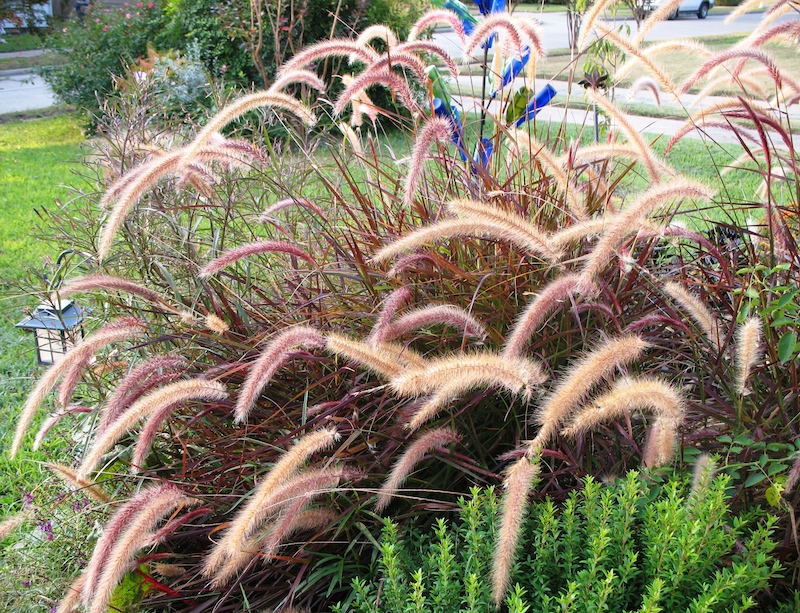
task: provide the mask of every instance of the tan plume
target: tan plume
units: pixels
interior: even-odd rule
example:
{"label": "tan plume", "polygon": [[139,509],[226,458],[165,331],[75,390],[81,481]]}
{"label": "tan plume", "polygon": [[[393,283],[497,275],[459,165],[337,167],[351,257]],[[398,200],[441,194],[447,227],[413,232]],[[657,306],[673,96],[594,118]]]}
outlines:
{"label": "tan plume", "polygon": [[364,367],[385,377],[394,377],[403,372],[405,368],[401,360],[403,348],[392,345],[382,344],[374,346],[364,342],[349,339],[344,336],[329,332],[326,336],[326,347],[330,352],[350,360]]}
{"label": "tan plume", "polygon": [[736,339],[736,387],[738,394],[745,395],[749,393],[747,383],[751,370],[761,357],[761,348],[762,326],[761,319],[756,316],[752,316],[739,326]]}
{"label": "tan plume", "polygon": [[666,293],[674,299],[688,313],[698,326],[701,329],[717,351],[721,351],[720,322],[716,316],[705,303],[693,295],[682,285],[676,282],[668,282],[663,286]]}
{"label": "tan plume", "polygon": [[86,479],[80,478],[74,470],[66,466],[54,463],[47,463],[47,466],[58,476],[67,483],[75,487],[96,501],[102,504],[108,504],[111,500],[110,496],[97,484]]}

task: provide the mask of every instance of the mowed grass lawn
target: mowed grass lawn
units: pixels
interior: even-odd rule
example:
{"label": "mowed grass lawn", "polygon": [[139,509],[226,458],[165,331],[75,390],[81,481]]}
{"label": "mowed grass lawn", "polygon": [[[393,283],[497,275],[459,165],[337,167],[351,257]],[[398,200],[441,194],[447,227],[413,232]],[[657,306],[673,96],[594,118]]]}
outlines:
{"label": "mowed grass lawn", "polygon": [[30,121],[0,124],[0,283],[7,287],[8,282],[19,280],[25,267],[40,268],[44,257],[55,258],[58,254],[58,246],[33,238],[39,221],[37,209],[54,206],[55,199],[63,201],[71,197],[71,192],[66,186],[80,181],[72,172],[81,156],[80,144],[85,140],[77,119],[69,114],[56,117]]}

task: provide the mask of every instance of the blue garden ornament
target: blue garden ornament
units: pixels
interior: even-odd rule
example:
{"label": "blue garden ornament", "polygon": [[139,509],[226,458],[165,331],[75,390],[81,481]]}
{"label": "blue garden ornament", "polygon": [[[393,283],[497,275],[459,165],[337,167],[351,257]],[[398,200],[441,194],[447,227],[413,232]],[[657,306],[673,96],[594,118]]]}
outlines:
{"label": "blue garden ornament", "polygon": [[478,7],[481,14],[485,16],[491,11],[493,2],[490,0],[472,0]]}
{"label": "blue garden ornament", "polygon": [[431,84],[431,88],[434,99],[438,98],[442,100],[446,106],[451,106],[451,97],[449,91],[449,86],[436,66],[431,65],[426,68],[426,72]]}
{"label": "blue garden ornament", "polygon": [[469,11],[466,5],[458,0],[432,0],[432,3],[439,8],[440,8],[452,11],[461,19],[465,33],[468,36],[472,34],[478,21]]}
{"label": "blue garden ornament", "polygon": [[529,45],[524,45],[521,50],[521,54],[513,57],[510,63],[507,65],[502,74],[502,82],[499,89],[493,91],[490,98],[494,99],[501,89],[505,87],[515,79],[523,70],[530,58],[531,51]]}
{"label": "blue garden ornament", "polygon": [[492,154],[493,153],[494,143],[492,139],[487,137],[481,139],[480,143],[476,144],[476,149],[473,158],[475,164],[483,168],[487,167]]}
{"label": "blue garden ornament", "polygon": [[531,119],[556,96],[556,91],[549,83],[534,96],[528,104],[525,111],[515,122],[515,127],[520,127],[522,124]]}
{"label": "blue garden ornament", "polygon": [[433,98],[433,109],[435,117],[445,118],[450,122],[452,127],[451,138],[452,142],[457,146],[462,161],[466,161],[467,159],[463,137],[463,125],[456,107],[452,105],[447,105],[441,98]]}

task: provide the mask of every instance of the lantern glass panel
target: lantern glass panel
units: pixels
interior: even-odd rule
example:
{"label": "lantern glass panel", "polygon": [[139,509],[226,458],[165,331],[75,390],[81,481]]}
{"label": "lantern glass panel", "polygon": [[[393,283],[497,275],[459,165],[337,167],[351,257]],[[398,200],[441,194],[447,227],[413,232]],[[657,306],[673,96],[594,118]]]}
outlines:
{"label": "lantern glass panel", "polygon": [[64,357],[69,347],[74,343],[68,343],[64,332],[59,330],[43,329],[36,329],[35,333],[37,345],[38,357],[41,364],[54,364],[60,361]]}

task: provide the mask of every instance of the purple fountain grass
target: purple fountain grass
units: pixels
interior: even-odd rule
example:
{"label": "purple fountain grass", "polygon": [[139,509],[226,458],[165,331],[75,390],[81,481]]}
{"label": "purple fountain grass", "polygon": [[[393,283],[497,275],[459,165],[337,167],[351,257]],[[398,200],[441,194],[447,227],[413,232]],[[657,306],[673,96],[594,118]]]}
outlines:
{"label": "purple fountain grass", "polygon": [[673,12],[679,8],[682,0],[668,0],[659,6],[654,11],[650,12],[647,18],[638,26],[636,34],[632,39],[632,43],[639,48],[644,41],[647,35],[655,25],[667,19]]}
{"label": "purple fountain grass", "polygon": [[332,57],[349,57],[353,56],[363,63],[368,65],[379,57],[378,53],[366,46],[362,46],[352,40],[335,39],[320,42],[305,48],[282,65],[279,70],[278,75],[303,68],[321,59],[326,59]]}
{"label": "purple fountain grass", "polygon": [[334,354],[352,361],[363,367],[387,378],[395,377],[406,370],[402,360],[402,355],[406,348],[384,343],[375,347],[367,343],[350,339],[344,336],[329,332],[326,336],[326,349]]}
{"label": "purple fountain grass", "polygon": [[427,394],[434,394],[434,398],[418,411],[406,427],[412,430],[417,428],[442,408],[445,403],[472,389],[498,387],[505,389],[513,394],[522,396],[525,401],[529,400],[534,387],[539,385],[547,379],[541,367],[534,361],[521,358],[511,358],[488,352],[460,354],[429,360],[424,368],[411,368],[404,373],[393,377],[390,383],[391,387],[396,394],[407,397],[416,397]]}
{"label": "purple fountain grass", "polygon": [[381,343],[394,340],[421,328],[439,324],[443,324],[461,329],[465,335],[484,340],[487,334],[485,326],[468,312],[453,305],[433,305],[427,307],[423,307],[404,314],[381,329],[381,334],[371,338],[374,343]]}
{"label": "purple fountain grass", "polygon": [[110,323],[83,340],[67,352],[60,362],[49,368],[39,380],[27,399],[18,419],[16,428],[9,455],[14,458],[19,450],[25,433],[33,419],[38,408],[48,393],[55,387],[57,383],[72,367],[76,363],[86,364],[97,351],[111,343],[132,339],[144,333],[145,325],[141,320],[130,318],[124,318]]}
{"label": "purple fountain grass", "polygon": [[[710,129],[718,129],[730,131],[743,140],[747,140],[756,145],[760,144],[759,140],[746,132],[741,130],[737,125],[725,120],[716,120],[708,119],[705,115],[698,121],[689,120],[674,133],[667,145],[665,149],[665,153],[669,153],[676,144],[689,133],[695,130],[704,133]],[[753,159],[749,151],[744,154],[747,160]],[[730,165],[735,166],[736,162]]]}
{"label": "purple fountain grass", "polygon": [[391,278],[396,278],[405,270],[422,262],[427,262],[432,265],[436,265],[436,261],[430,254],[422,253],[414,253],[398,258],[393,266],[387,271],[386,275]]}
{"label": "purple fountain grass", "polygon": [[505,40],[510,46],[512,51],[521,51],[522,47],[527,43],[538,56],[542,57],[544,48],[541,41],[541,34],[537,24],[529,18],[513,17],[506,13],[493,13],[485,17],[478,24],[467,41],[463,51],[463,56],[465,63],[479,47],[488,41],[493,34],[502,32]]}
{"label": "purple fountain grass", "polygon": [[779,68],[772,57],[760,50],[751,48],[744,49],[731,49],[716,56],[706,61],[691,75],[685,80],[678,92],[679,96],[687,93],[701,79],[713,69],[733,59],[747,59],[756,61],[762,64],[778,89],[788,84],[795,92],[800,91],[800,85]]}
{"label": "purple fountain grass", "polygon": [[578,291],[581,277],[576,274],[565,274],[558,277],[539,290],[534,298],[520,316],[510,332],[503,349],[503,355],[513,358],[521,356],[537,329],[549,314],[572,294]]}
{"label": "purple fountain grass", "polygon": [[582,277],[581,283],[588,287],[594,283],[596,278],[605,268],[627,236],[639,226],[652,213],[677,199],[690,198],[710,200],[713,196],[707,187],[694,181],[676,180],[667,184],[655,185],[641,195],[631,204],[619,213],[613,216],[597,244],[591,252],[580,273]]}
{"label": "purple fountain grass", "polygon": [[398,52],[421,53],[438,56],[444,62],[444,66],[453,78],[458,77],[460,71],[450,55],[444,48],[437,44],[429,41],[412,40],[408,42],[402,43],[394,49],[391,56],[393,62],[394,54]]}
{"label": "purple fountain grass", "polygon": [[172,382],[184,374],[189,362],[182,356],[170,354],[155,357],[134,368],[130,372],[116,387],[100,411],[100,419],[96,434],[99,435],[107,429],[125,410],[142,396],[157,386]]}
{"label": "purple fountain grass", "polygon": [[757,48],[777,38],[790,42],[800,37],[800,19],[781,23],[763,31],[757,31],[747,37],[736,46],[746,47]]}
{"label": "purple fountain grass", "polygon": [[278,546],[294,533],[316,530],[323,530],[331,526],[337,518],[336,512],[323,508],[311,508],[300,511],[294,516],[290,513],[286,513],[282,519],[273,529],[264,541],[261,552],[267,558],[274,556],[277,551]]}
{"label": "purple fountain grass", "polygon": [[667,465],[673,457],[677,442],[678,437],[677,428],[678,424],[673,421],[670,417],[664,416],[659,416],[655,421],[649,430],[644,448],[642,452],[642,461],[645,467],[653,468]]}
{"label": "purple fountain grass", "polygon": [[325,346],[325,340],[320,332],[308,326],[295,326],[283,331],[271,340],[252,367],[239,392],[234,414],[236,423],[240,424],[245,422],[250,411],[253,407],[262,391],[270,381],[278,370],[291,359],[291,350],[300,347],[311,349]]}
{"label": "purple fountain grass", "polygon": [[466,35],[464,30],[463,23],[455,12],[448,10],[431,10],[420,17],[413,25],[410,30],[407,41],[415,41],[425,29],[432,28],[443,23],[449,25],[460,39],[463,44],[466,40]]}
{"label": "purple fountain grass", "polygon": [[158,293],[143,286],[123,278],[102,274],[96,274],[71,280],[58,289],[58,294],[61,298],[77,293],[82,293],[101,290],[106,291],[115,291],[133,294],[152,304],[164,307],[174,313],[181,314],[180,310],[172,306]]}
{"label": "purple fountain grass", "polygon": [[424,165],[429,156],[429,151],[434,144],[441,143],[449,143],[452,131],[452,126],[449,120],[445,118],[433,117],[427,121],[419,131],[415,140],[408,172],[404,186],[403,197],[403,204],[409,210],[413,207],[415,194],[424,170]]}
{"label": "purple fountain grass", "polygon": [[93,411],[92,408],[80,406],[72,406],[51,414],[42,424],[39,429],[34,440],[33,449],[34,451],[38,450],[50,430],[62,419],[67,416],[78,413],[88,413]]}
{"label": "purple fountain grass", "polygon": [[364,29],[356,39],[355,44],[360,47],[366,47],[370,41],[378,39],[385,43],[387,47],[391,49],[398,44],[398,39],[392,30],[386,26],[381,24],[374,24]]}
{"label": "purple fountain grass", "polygon": [[752,369],[761,358],[762,323],[760,317],[752,316],[740,325],[737,331],[735,355],[736,371],[736,390],[739,395],[746,395],[750,393],[747,387],[748,378]]}
{"label": "purple fountain grass", "polygon": [[111,500],[110,496],[97,484],[86,479],[80,478],[74,470],[66,466],[55,463],[47,463],[46,465],[60,478],[67,483],[73,486],[97,502],[103,504],[108,504]]}
{"label": "purple fountain grass", "polygon": [[224,582],[230,577],[226,576],[220,579],[219,574],[222,569],[233,563],[237,566],[230,575],[235,574],[251,557],[242,558],[241,551],[254,531],[258,529],[274,510],[274,502],[286,500],[286,488],[303,482],[306,491],[310,489],[308,480],[321,480],[326,483],[335,478],[337,485],[341,475],[341,469],[325,469],[313,471],[299,477],[295,476],[301,465],[313,454],[331,447],[340,437],[333,427],[312,432],[304,436],[275,463],[265,477],[254,490],[248,502],[237,513],[221,539],[208,554],[203,563],[203,575],[207,578],[214,578],[215,582]]}
{"label": "purple fountain grass", "polygon": [[93,471],[107,451],[140,420],[167,407],[173,407],[186,402],[196,401],[219,402],[227,398],[227,392],[224,386],[218,382],[199,379],[192,379],[174,383],[158,389],[142,397],[117,417],[103,432],[98,434],[83,459],[77,473],[80,478],[86,478]]}
{"label": "purple fountain grass", "polygon": [[653,79],[646,77],[642,77],[632,84],[629,90],[629,95],[631,98],[637,93],[643,91],[649,91],[653,96],[658,107],[661,107],[661,100],[660,96],[661,92],[657,83]]}
{"label": "purple fountain grass", "polygon": [[412,53],[407,51],[402,51],[397,47],[389,53],[380,57],[371,63],[365,70],[365,72],[381,72],[385,70],[393,70],[397,67],[404,67],[410,71],[422,82],[426,82],[428,78],[426,70],[426,64],[422,60]]}
{"label": "purple fountain grass", "polygon": [[516,556],[522,529],[523,521],[528,502],[528,496],[540,471],[539,463],[532,463],[528,457],[524,456],[508,469],[504,483],[504,492],[500,514],[500,525],[496,539],[494,555],[492,562],[492,594],[495,606],[499,608],[508,588],[511,572]]}
{"label": "purple fountain grass", "polygon": [[690,503],[697,500],[712,482],[714,476],[718,470],[716,463],[710,455],[706,454],[702,454],[697,457],[694,466],[692,484],[690,488],[690,492],[687,498]]}
{"label": "purple fountain grass", "polygon": [[671,282],[664,283],[664,291],[686,310],[714,347],[717,352],[721,351],[721,343],[720,322],[712,310],[703,302],[698,298],[694,296],[682,285],[676,282]]}
{"label": "purple fountain grass", "polygon": [[639,358],[649,345],[641,338],[635,335],[627,335],[607,340],[569,368],[555,388],[546,399],[537,412],[536,421],[541,426],[537,435],[528,445],[527,455],[534,458],[558,431],[561,424],[586,398],[593,388],[603,380],[609,377],[619,368]]}
{"label": "purple fountain grass", "polygon": [[317,74],[308,70],[301,69],[297,70],[283,72],[279,75],[268,89],[267,92],[280,92],[288,86],[296,84],[301,84],[321,92],[326,92],[326,84]]}
{"label": "purple fountain grass", "polygon": [[327,217],[322,209],[313,202],[303,198],[297,198],[293,197],[280,200],[271,205],[263,212],[259,218],[259,221],[264,222],[267,218],[284,209],[294,206],[298,206],[311,211],[326,221]]}
{"label": "purple fountain grass", "polygon": [[55,611],[58,613],[72,613],[76,610],[80,603],[82,591],[84,587],[86,578],[86,572],[80,574],[67,590],[67,592],[60,602],[58,607]]}
{"label": "purple fountain grass", "polygon": [[406,287],[402,287],[395,290],[384,300],[383,307],[378,318],[367,339],[367,343],[373,345],[381,343],[385,340],[385,333],[392,320],[400,308],[410,303],[411,299],[411,290]]}
{"label": "purple fountain grass", "polygon": [[582,52],[586,47],[590,36],[597,21],[606,9],[617,0],[599,0],[593,3],[589,9],[583,17],[579,35],[577,40],[576,49]]}
{"label": "purple fountain grass", "polygon": [[377,513],[382,513],[404,483],[408,476],[427,453],[436,448],[442,449],[451,444],[459,442],[462,438],[455,432],[446,428],[436,428],[417,437],[407,448],[393,466],[389,475],[378,493],[375,509]]}
{"label": "purple fountain grass", "polygon": [[140,507],[131,516],[128,524],[111,545],[107,559],[100,561],[96,583],[89,583],[88,576],[84,591],[84,601],[88,608],[88,613],[106,613],[110,601],[117,586],[123,577],[128,572],[138,550],[150,543],[159,522],[167,515],[179,507],[191,505],[195,502],[173,485],[166,485],[156,488],[157,493],[149,502],[146,507]]}
{"label": "purple fountain grass", "polygon": [[27,509],[16,514],[0,522],[0,542],[1,542],[20,527],[20,526],[34,517],[31,509]]}
{"label": "purple fountain grass", "polygon": [[171,484],[165,484],[142,490],[117,509],[110,519],[106,523],[102,532],[98,538],[91,557],[82,576],[85,577],[86,582],[82,591],[82,598],[84,605],[89,605],[94,596],[100,576],[110,556],[115,544],[131,524],[134,518],[148,508],[161,496],[166,493],[172,495],[181,491]]}
{"label": "purple fountain grass", "polygon": [[520,228],[519,224],[505,223],[497,223],[497,219],[476,219],[474,215],[468,218],[447,219],[421,228],[400,238],[385,246],[372,257],[373,263],[380,263],[403,252],[415,249],[435,241],[462,236],[475,236],[504,241],[520,247],[528,253],[551,263],[557,263],[561,254],[553,249],[546,237],[539,230],[535,235]]}
{"label": "purple fountain grass", "polygon": [[569,249],[577,243],[600,236],[610,223],[611,214],[601,217],[593,218],[583,222],[575,223],[565,227],[550,235],[549,242],[555,250],[564,251]]}
{"label": "purple fountain grass", "polygon": [[419,111],[419,106],[406,80],[398,74],[388,70],[381,71],[366,71],[358,75],[341,93],[334,106],[333,111],[335,115],[340,115],[349,103],[356,98],[358,94],[369,87],[379,85],[389,88],[396,93],[402,103],[413,112]]}
{"label": "purple fountain grass", "polygon": [[637,410],[646,410],[658,418],[662,417],[667,418],[676,424],[683,423],[686,409],[683,395],[673,386],[662,380],[652,377],[625,377],[614,383],[611,390],[595,398],[590,405],[580,410],[561,431],[564,436],[575,437],[602,423],[616,419]]}
{"label": "purple fountain grass", "polygon": [[590,89],[586,91],[590,99],[615,120],[618,127],[625,135],[629,142],[641,151],[643,163],[653,183],[660,183],[662,173],[672,174],[669,168],[658,157],[644,140],[640,133],[620,110],[603,95]]}
{"label": "purple fountain grass", "polygon": [[316,261],[305,251],[293,244],[282,241],[270,241],[258,240],[252,243],[229,250],[204,266],[199,272],[200,278],[207,278],[213,275],[243,258],[266,253],[284,253],[304,260],[313,266],[317,266]]}

